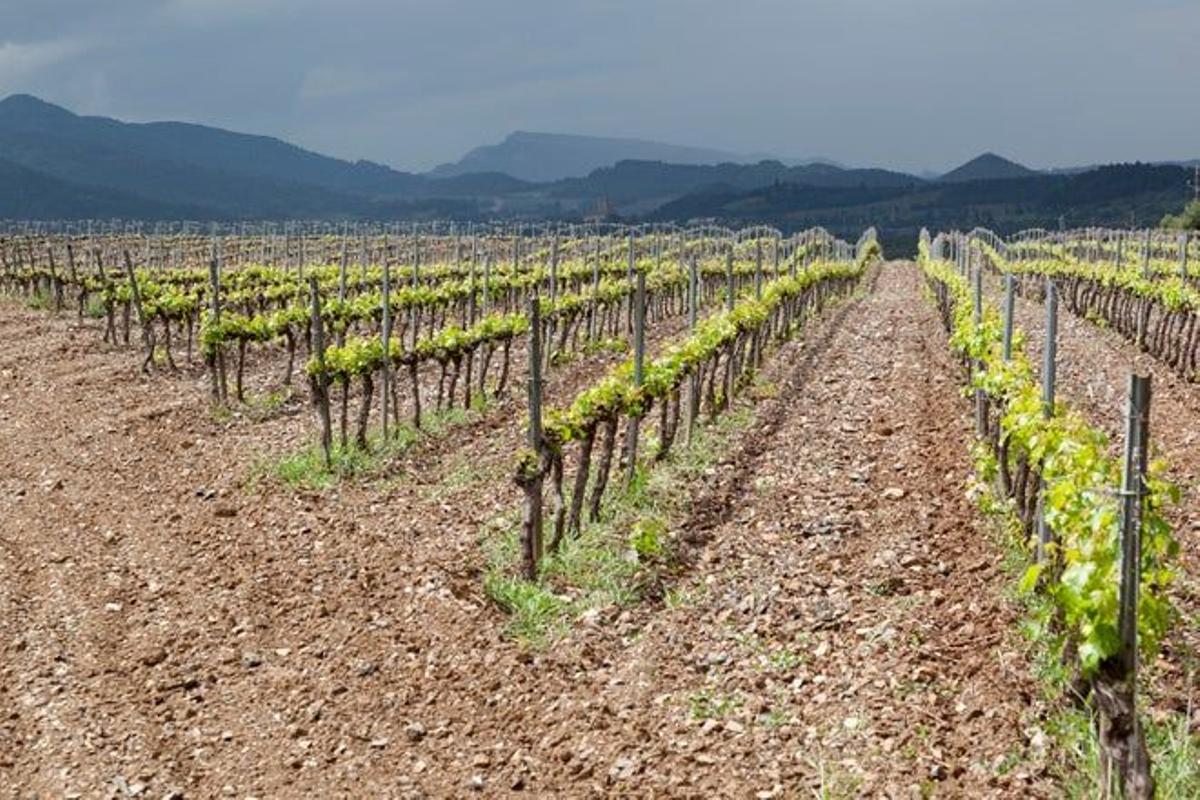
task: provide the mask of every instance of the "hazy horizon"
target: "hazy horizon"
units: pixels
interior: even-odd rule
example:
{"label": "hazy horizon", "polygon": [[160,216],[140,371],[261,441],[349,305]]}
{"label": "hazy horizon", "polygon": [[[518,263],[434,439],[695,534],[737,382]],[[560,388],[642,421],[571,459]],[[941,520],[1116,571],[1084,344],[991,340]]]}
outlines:
{"label": "hazy horizon", "polygon": [[942,172],[988,150],[1035,168],[1199,158],[1200,104],[1193,101],[1200,57],[1193,35],[1200,27],[1200,4],[1169,0],[1129,4],[1113,0],[989,3],[946,0],[819,2],[802,7],[776,0],[738,4],[666,2],[563,5],[535,0],[514,8],[468,0],[395,4],[377,0],[348,0],[332,10],[313,0],[128,0],[102,8],[77,0],[10,0],[0,12],[0,95],[26,92],[78,112],[135,121],[179,120],[274,136],[325,154],[376,161],[404,170],[423,171],[518,130],[634,138],[786,158],[826,158],[851,165]]}

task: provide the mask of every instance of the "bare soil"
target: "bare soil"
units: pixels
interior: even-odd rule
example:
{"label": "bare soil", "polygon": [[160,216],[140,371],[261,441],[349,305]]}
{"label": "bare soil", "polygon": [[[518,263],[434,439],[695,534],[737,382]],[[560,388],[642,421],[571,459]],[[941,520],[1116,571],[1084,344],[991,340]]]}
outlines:
{"label": "bare soil", "polygon": [[[310,441],[314,420],[298,400],[266,419],[213,417],[203,374],[139,376],[136,353],[100,345],[94,326],[0,302],[0,788],[14,797],[458,797],[462,796],[807,797],[817,793],[901,797],[1053,796],[1038,720],[1043,712],[1017,632],[1002,555],[969,499],[969,412],[940,327],[911,265],[890,264],[865,297],[828,314],[805,338],[773,354],[763,380],[777,391],[757,405],[756,423],[702,482],[681,488],[695,499],[675,533],[694,544],[667,597],[588,616],[546,649],[527,650],[502,635],[506,619],[482,593],[480,531],[519,503],[511,463],[521,437],[517,399],[505,400],[471,425],[412,448],[383,476],[317,493],[246,480],[256,462]],[[557,377],[563,396],[596,364],[579,363]]]}

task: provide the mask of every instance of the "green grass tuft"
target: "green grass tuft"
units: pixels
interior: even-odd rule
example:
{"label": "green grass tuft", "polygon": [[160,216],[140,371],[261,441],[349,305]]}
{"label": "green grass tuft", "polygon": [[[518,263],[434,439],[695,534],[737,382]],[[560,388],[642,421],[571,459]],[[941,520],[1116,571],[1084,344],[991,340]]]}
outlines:
{"label": "green grass tuft", "polygon": [[[517,514],[499,522],[499,532],[484,537],[488,565],[484,580],[486,594],[511,616],[506,633],[530,646],[543,646],[568,630],[571,622],[590,612],[631,605],[641,600],[647,586],[654,584],[662,570],[670,567],[675,542],[670,533],[670,521],[684,516],[688,499],[678,486],[698,477],[721,457],[737,434],[754,421],[751,407],[735,407],[708,426],[698,426],[690,444],[678,443],[669,458],[655,466],[639,465],[630,479],[614,469],[599,521],[585,524],[579,537],[567,536],[558,551],[544,555],[537,583],[519,579],[521,556]],[[667,602],[684,603],[688,595],[676,592]],[[653,440],[646,441],[646,453],[654,452]]]}
{"label": "green grass tuft", "polygon": [[[369,434],[366,449],[349,442],[342,448],[336,431],[330,453],[330,464],[326,465],[323,450],[319,444],[312,444],[278,458],[261,461],[252,467],[249,482],[254,483],[264,478],[273,478],[294,489],[325,490],[344,480],[373,477],[387,472],[393,460],[423,439],[442,437],[453,428],[463,425],[474,416],[486,411],[487,402],[476,399],[474,410],[469,411],[459,407],[426,413],[422,417],[422,427],[419,431],[408,422],[390,428],[387,440],[379,430]],[[269,395],[260,401],[265,409],[275,403],[284,404],[288,398]]]}
{"label": "green grass tuft", "polygon": [[485,577],[484,586],[487,596],[511,617],[506,631],[516,640],[530,646],[539,646],[561,626],[569,613],[570,603],[555,595],[544,585],[490,571]]}
{"label": "green grass tuft", "polygon": [[741,708],[743,701],[739,695],[733,694],[721,694],[705,687],[688,698],[689,717],[694,720],[722,719],[732,714]]}
{"label": "green grass tuft", "polygon": [[103,299],[96,295],[90,295],[86,302],[84,312],[87,317],[96,320],[104,319],[106,315],[106,308]]}
{"label": "green grass tuft", "polygon": [[26,304],[29,309],[34,310],[42,311],[50,309],[52,304],[50,293],[42,289],[37,289],[26,299]]}
{"label": "green grass tuft", "polygon": [[1147,745],[1153,761],[1153,772],[1157,785],[1158,797],[1169,798],[1200,797],[1200,735],[1189,732],[1189,722],[1186,714],[1173,713],[1167,720],[1149,722],[1146,727]]}

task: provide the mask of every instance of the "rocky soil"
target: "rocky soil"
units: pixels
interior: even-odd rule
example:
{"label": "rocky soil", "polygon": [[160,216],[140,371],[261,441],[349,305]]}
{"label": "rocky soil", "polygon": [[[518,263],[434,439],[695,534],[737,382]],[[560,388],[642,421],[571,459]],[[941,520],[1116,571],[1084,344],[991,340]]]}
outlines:
{"label": "rocky soil", "polygon": [[[270,479],[248,481],[256,463],[309,442],[314,421],[298,400],[267,416],[215,417],[207,406],[203,374],[139,376],[136,354],[100,345],[92,326],[0,302],[0,794],[17,797],[571,797],[1052,796],[1039,698],[1020,642],[1000,548],[968,499],[970,413],[939,325],[910,264],[888,264],[863,298],[829,312],[805,337],[773,354],[762,381],[776,390],[756,405],[755,422],[704,479],[680,488],[693,502],[673,533],[696,544],[665,596],[589,615],[544,649],[528,649],[504,637],[506,618],[482,592],[480,530],[517,507],[511,457],[521,438],[516,397],[447,435],[417,444],[380,476],[319,491],[297,491]],[[563,395],[593,367],[581,363],[556,380]]]}

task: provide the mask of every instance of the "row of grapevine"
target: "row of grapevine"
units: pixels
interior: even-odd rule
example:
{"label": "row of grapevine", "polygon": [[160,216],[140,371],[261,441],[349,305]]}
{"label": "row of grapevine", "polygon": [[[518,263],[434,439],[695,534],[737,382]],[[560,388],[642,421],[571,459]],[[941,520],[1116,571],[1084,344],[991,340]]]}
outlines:
{"label": "row of grapevine", "polygon": [[1131,231],[1089,228],[1077,231],[1051,233],[1028,231],[1018,234],[1002,245],[1006,257],[1016,260],[1065,259],[1086,262],[1107,262],[1118,270],[1128,269],[1139,270],[1148,275],[1176,276],[1188,277],[1189,265],[1196,264],[1200,256],[1200,240],[1193,237],[1187,232],[1174,232],[1154,230]]}
{"label": "row of grapevine", "polygon": [[[522,541],[525,578],[536,581],[544,551],[557,549],[567,535],[578,535],[586,519],[597,520],[618,452],[627,480],[638,467],[643,427],[657,416],[655,462],[667,457],[682,427],[686,438],[704,414],[715,419],[760,367],[769,347],[793,335],[832,299],[846,295],[881,253],[872,231],[866,232],[854,249],[855,256],[850,260],[817,262],[760,286],[703,321],[692,314],[689,333],[664,345],[649,361],[635,337],[634,357],[614,367],[564,406],[542,411],[539,387],[531,386],[529,446],[519,460],[515,478],[526,494]],[[545,543],[543,527],[549,503],[551,522],[550,542]]]}
{"label": "row of grapevine", "polygon": [[[145,241],[17,238],[0,241],[0,286],[29,295],[42,293],[61,309],[70,290],[79,316],[87,309],[105,319],[105,340],[129,343],[134,322],[143,326],[143,339],[152,350],[160,345],[167,361],[174,367],[171,343],[181,341],[189,363],[198,330],[207,350],[277,341],[286,343],[292,363],[297,340],[308,342],[311,334],[300,331],[309,318],[307,278],[315,274],[320,282],[326,326],[340,334],[364,322],[379,326],[384,263],[392,273],[391,309],[402,322],[414,325],[408,337],[416,343],[423,323],[436,332],[453,306],[463,326],[475,322],[467,316],[468,306],[484,315],[494,310],[513,311],[535,281],[544,295],[579,289],[590,279],[593,291],[599,293],[601,278],[631,278],[638,264],[648,259],[660,262],[673,251],[678,259],[699,257],[705,274],[717,273],[716,254],[736,254],[738,279],[748,274],[747,260],[754,256],[757,270],[779,269],[782,261],[809,258],[841,246],[819,228],[785,240],[767,231],[754,231],[772,239],[747,239],[742,232],[719,240],[692,232],[636,238],[632,229],[621,238],[612,230],[603,238],[563,240],[560,256],[558,235],[547,239],[447,237],[441,240],[386,239],[363,251],[356,270],[351,268],[348,239],[342,239],[339,258],[336,240],[326,237],[310,244],[309,253],[324,251],[317,265],[241,263],[231,267],[224,250],[242,253],[255,249],[255,242]],[[773,257],[769,267],[763,267],[764,243]],[[509,247],[512,261],[500,261],[498,251]],[[553,263],[562,259],[563,267],[556,276]],[[263,256],[271,253],[265,244],[258,248]]]}
{"label": "row of grapevine", "polygon": [[[1051,347],[1041,383],[1022,346],[1023,335],[1013,329],[1011,299],[1002,312],[982,296],[984,261],[991,246],[984,237],[940,236],[933,240],[923,231],[919,259],[931,293],[942,316],[953,349],[962,357],[977,402],[978,469],[1006,508],[1034,560],[1021,582],[1025,591],[1039,590],[1053,603],[1065,653],[1087,683],[1099,711],[1106,768],[1119,771],[1124,787],[1137,797],[1151,780],[1146,746],[1134,712],[1136,651],[1152,657],[1174,617],[1167,590],[1178,545],[1161,509],[1177,492],[1157,477],[1162,465],[1145,468],[1146,443],[1130,437],[1125,465],[1108,455],[1106,436],[1053,394],[1054,352]],[[1131,432],[1148,417],[1148,380],[1143,392],[1131,394]],[[965,254],[958,264],[942,256]]]}
{"label": "row of grapevine", "polygon": [[635,336],[635,295],[641,288],[642,329],[700,315],[804,269],[819,258],[843,257],[853,249],[819,228],[786,238],[765,227],[733,232],[711,227],[684,231],[607,230],[603,235],[570,240],[558,228],[537,237],[505,233],[362,237],[369,243],[354,262],[351,237],[299,239],[300,252],[317,259],[270,264],[274,243],[242,238],[212,239],[174,235],[159,240],[118,233],[109,239],[29,233],[0,241],[0,283],[7,291],[46,298],[51,306],[101,318],[105,341],[127,344],[140,331],[146,371],[158,360],[177,370],[175,348],[190,366],[196,341],[210,377],[211,394],[217,403],[246,402],[247,373],[258,370],[256,382],[291,386],[297,363],[304,365],[327,453],[338,428],[343,446],[351,440],[365,448],[373,421],[385,431],[405,418],[420,429],[424,409],[470,405],[474,396],[500,396],[528,365],[513,359],[514,345],[530,332],[527,300],[536,297],[544,370],[602,342]]}
{"label": "row of grapevine", "polygon": [[[1180,234],[1174,256],[1179,261],[1151,259],[1149,246],[1138,263],[1126,263],[1103,256],[1106,251],[1119,252],[1121,246],[1087,231],[1077,236],[1060,235],[1049,239],[1032,239],[1020,234],[1007,244],[992,234],[973,233],[972,240],[978,243],[985,266],[994,271],[1017,276],[1019,292],[1040,299],[1048,280],[1053,280],[1068,309],[1081,318],[1101,322],[1190,381],[1196,380],[1200,369],[1200,287],[1187,267],[1196,248],[1186,243],[1186,234]],[[1147,235],[1141,236],[1143,242],[1154,241]]]}

